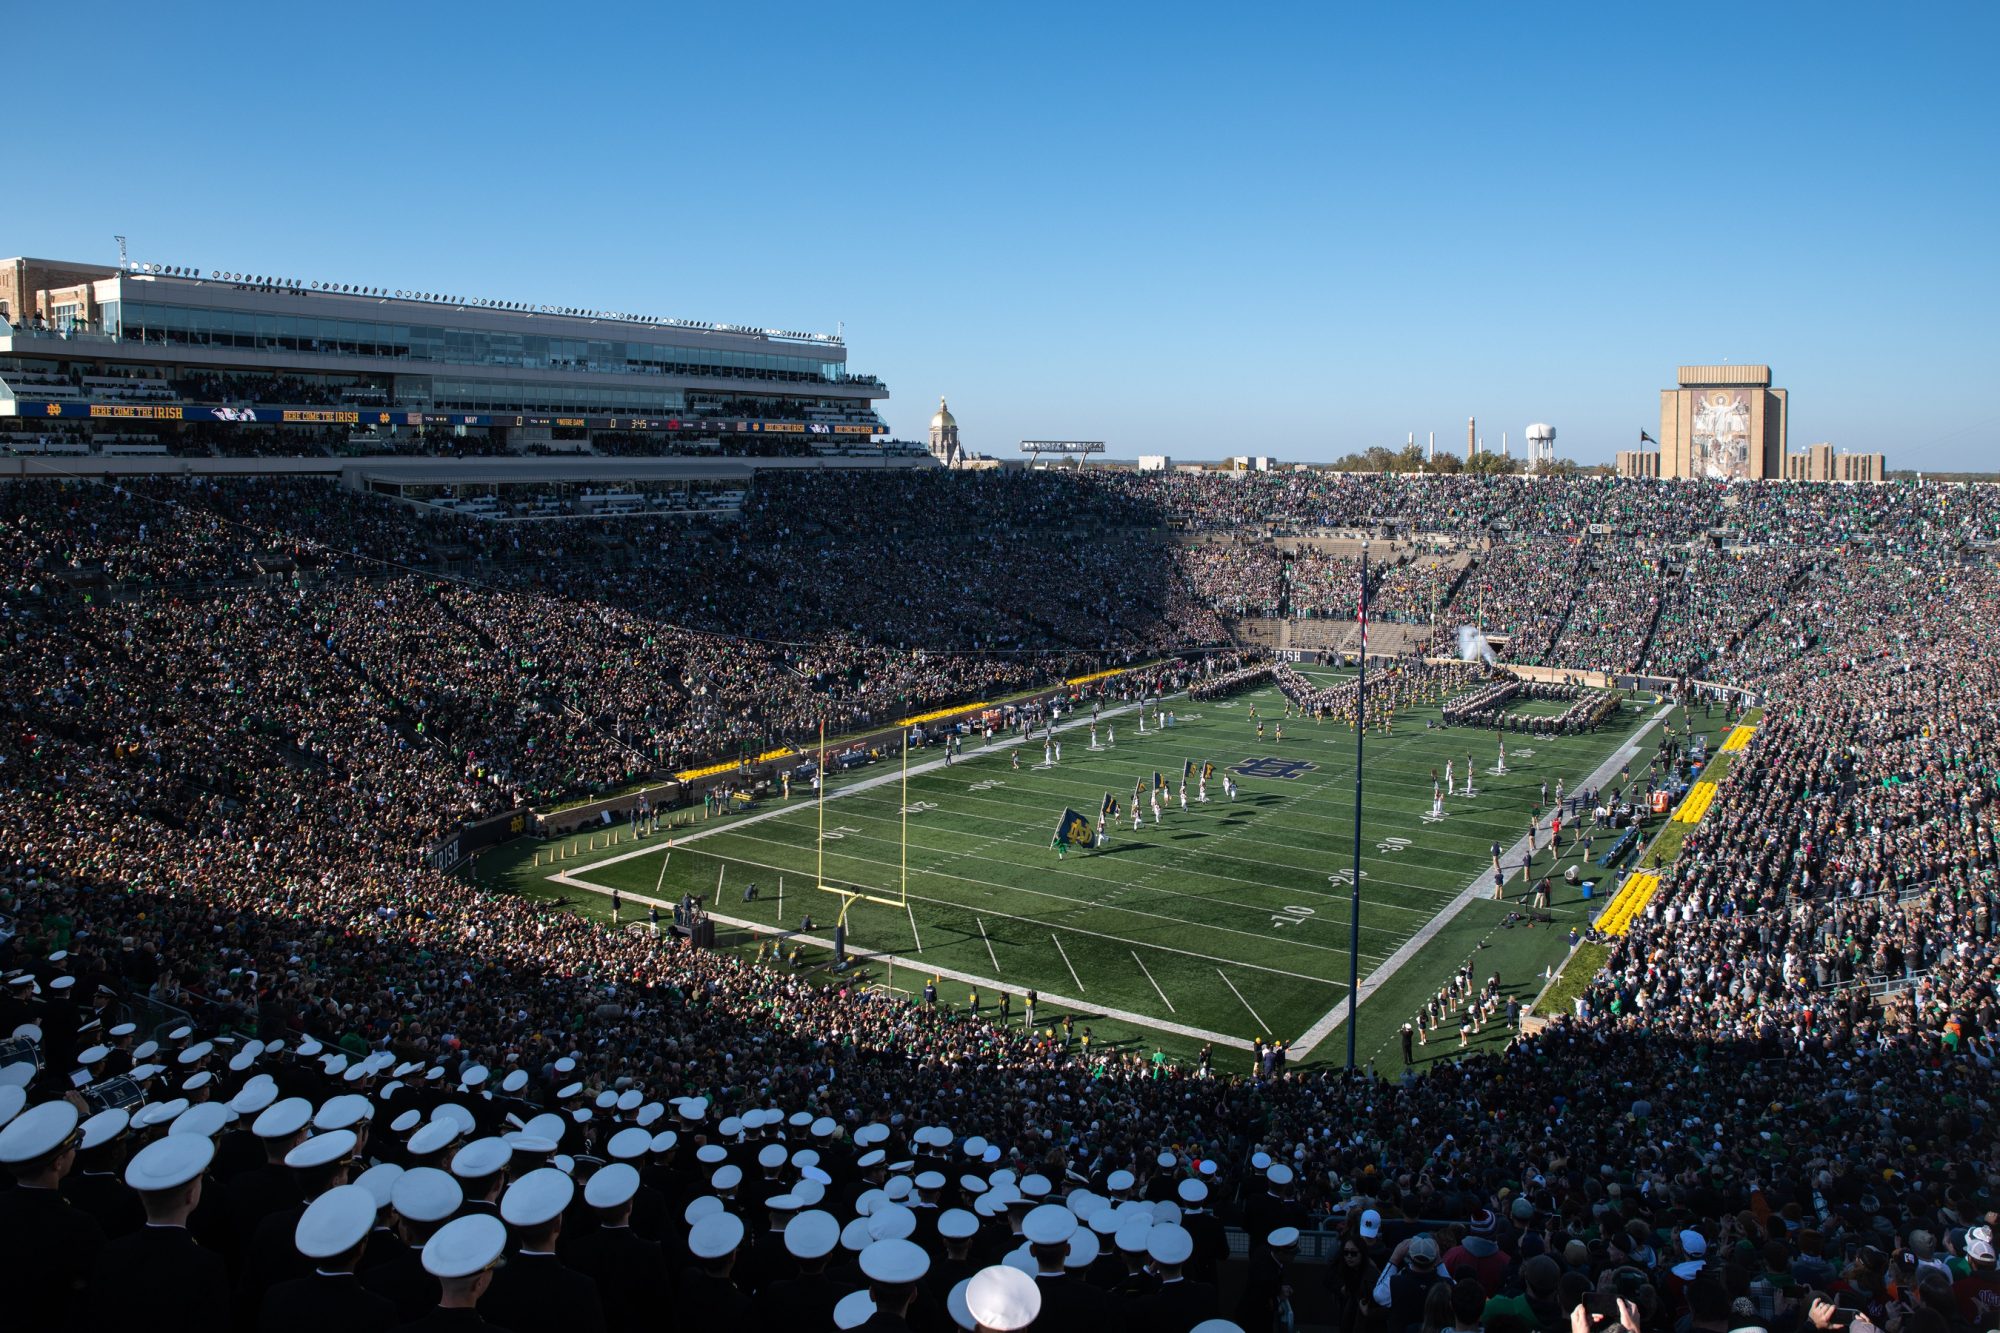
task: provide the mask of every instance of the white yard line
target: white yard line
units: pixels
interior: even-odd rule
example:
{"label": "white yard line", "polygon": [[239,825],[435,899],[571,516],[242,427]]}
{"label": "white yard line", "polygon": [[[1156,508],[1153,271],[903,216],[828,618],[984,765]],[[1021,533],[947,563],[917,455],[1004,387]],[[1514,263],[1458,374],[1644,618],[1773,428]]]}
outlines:
{"label": "white yard line", "polygon": [[999,975],[1001,971],[989,936],[984,925],[983,918],[976,918],[982,939],[985,944],[995,975]]}
{"label": "white yard line", "polygon": [[1076,984],[1080,995],[1084,993],[1085,989],[1073,965],[1069,960],[1058,936],[1052,933],[1051,937],[1066,965],[1071,972],[1073,980]]}
{"label": "white yard line", "polygon": [[906,897],[905,905],[909,918],[916,950],[920,954],[924,951],[914,914],[913,908]]}
{"label": "white yard line", "polygon": [[[1182,918],[1131,908],[955,874],[942,870],[931,870],[932,875],[992,889],[1055,900],[1070,906],[1092,906],[1133,916],[1151,918],[1185,930],[1189,924]],[[1158,951],[1180,954],[1213,963],[1228,963],[1249,969],[1321,984],[1336,984],[1319,975],[1272,966],[1229,959],[1147,941],[1135,941],[1119,934],[1065,925],[1068,931],[1133,946],[1142,943]],[[554,883],[607,895],[610,890],[576,874],[566,873],[550,877]],[[923,901],[933,906],[965,909],[965,901],[914,894],[908,896],[908,902]],[[987,908],[995,916],[1036,926],[1049,926],[1047,919]],[[1309,944],[1294,939],[1292,947],[1345,957],[1345,946]],[[777,872],[784,867],[734,854],[731,859],[741,864]],[[1267,937],[1231,927],[1208,926],[1209,932],[1244,936],[1264,941]],[[1364,952],[1365,958],[1380,956]],[[1364,926],[1364,931],[1382,929]]]}
{"label": "white yard line", "polygon": [[1270,1028],[1219,966],[1216,971],[1232,992],[1239,1000],[1264,1032],[1269,1034]]}
{"label": "white yard line", "polygon": [[[1491,872],[1476,878],[1420,930],[1366,976],[1352,1002],[1358,1007],[1437,936],[1467,905],[1491,893]],[[1639,753],[1641,741],[1666,714],[1669,707],[1663,706],[1577,788],[1603,787],[1620,768]],[[1346,1020],[1349,999],[1344,995],[1340,1003],[1314,1023],[1289,1050],[1292,1058],[1304,1058]],[[1503,864],[1521,857],[1527,849],[1527,837],[1520,837],[1503,853]]]}
{"label": "white yard line", "polygon": [[1131,955],[1146,978],[1172,1014],[1178,1012],[1145,965],[1136,950],[1132,950]]}

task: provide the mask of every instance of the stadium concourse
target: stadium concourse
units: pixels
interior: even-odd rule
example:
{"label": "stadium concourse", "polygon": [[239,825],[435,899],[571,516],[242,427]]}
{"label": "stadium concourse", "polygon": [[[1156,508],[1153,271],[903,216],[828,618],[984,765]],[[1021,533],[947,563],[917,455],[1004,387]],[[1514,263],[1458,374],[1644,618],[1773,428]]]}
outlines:
{"label": "stadium concourse", "polygon": [[[0,980],[0,1294],[7,1328],[800,1328],[1272,1329],[1302,1321],[1353,1332],[1868,1328],[1955,1333],[2000,1327],[1995,1223],[1996,823],[2000,501],[1991,487],[1666,484],[1274,474],[1233,479],[1086,473],[760,478],[739,523],[479,524],[301,482],[11,483],[2,491],[5,618]],[[1324,584],[1257,549],[1285,534],[1339,529],[1415,537],[1463,561],[1442,595],[1438,633],[1477,617],[1521,664],[1649,671],[1750,690],[1767,710],[1672,866],[1569,1013],[1497,1050],[1411,1074],[1287,1069],[1228,1077],[1068,1043],[547,910],[431,869],[419,851],[470,816],[570,797],[779,739],[1199,649],[1229,649],[1233,619]]]}

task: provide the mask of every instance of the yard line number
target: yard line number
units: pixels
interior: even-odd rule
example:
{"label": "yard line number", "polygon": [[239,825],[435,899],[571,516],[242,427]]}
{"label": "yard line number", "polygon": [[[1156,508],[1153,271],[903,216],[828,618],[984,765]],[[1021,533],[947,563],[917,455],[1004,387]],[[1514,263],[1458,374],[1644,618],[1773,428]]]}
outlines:
{"label": "yard line number", "polygon": [[1312,907],[1292,905],[1284,907],[1270,918],[1270,926],[1275,929],[1280,929],[1296,927],[1317,914]]}

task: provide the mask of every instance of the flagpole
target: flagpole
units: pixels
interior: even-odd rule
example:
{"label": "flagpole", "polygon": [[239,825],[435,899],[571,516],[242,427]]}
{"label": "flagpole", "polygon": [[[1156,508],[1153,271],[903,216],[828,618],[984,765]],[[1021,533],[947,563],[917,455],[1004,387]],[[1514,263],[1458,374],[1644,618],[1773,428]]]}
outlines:
{"label": "flagpole", "polygon": [[1359,944],[1361,897],[1361,839],[1363,796],[1363,750],[1366,728],[1367,545],[1364,541],[1361,562],[1361,578],[1359,604],[1360,644],[1356,709],[1356,748],[1353,858],[1350,897],[1350,952],[1346,1068],[1352,1071],[1356,1060]]}
{"label": "flagpole", "polygon": [[818,777],[818,792],[817,809],[819,837],[817,843],[817,882],[820,889],[825,889],[824,862],[824,803],[828,778],[825,762],[825,722],[822,716],[819,728]]}
{"label": "flagpole", "polygon": [[[908,751],[910,739],[910,729],[906,711],[906,716],[901,725],[902,772],[901,785],[901,894],[907,906],[907,824],[909,808],[907,788],[908,764]],[[950,740],[948,735],[947,742],[947,759],[950,755]]]}

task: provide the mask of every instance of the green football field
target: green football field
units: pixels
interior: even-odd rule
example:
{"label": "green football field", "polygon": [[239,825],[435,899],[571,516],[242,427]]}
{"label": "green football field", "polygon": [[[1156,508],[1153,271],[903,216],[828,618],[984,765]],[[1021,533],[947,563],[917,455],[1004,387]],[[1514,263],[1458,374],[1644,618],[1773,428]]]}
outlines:
{"label": "green football field", "polygon": [[[846,913],[847,946],[864,960],[866,981],[914,994],[935,975],[942,1001],[963,1009],[974,991],[990,1017],[1008,991],[1013,1022],[1023,1021],[1025,991],[1041,992],[1040,1027],[1071,1013],[1101,1041],[1141,1044],[1184,1056],[1213,1041],[1219,1063],[1235,1069],[1257,1035],[1288,1041],[1297,1060],[1344,1059],[1356,738],[1348,725],[1281,718],[1284,697],[1269,686],[1217,702],[1166,701],[1176,725],[1141,735],[1133,712],[1106,713],[1093,751],[1087,714],[1064,720],[1060,763],[1045,764],[1042,740],[968,740],[963,758],[947,767],[938,749],[913,751],[907,778],[893,760],[833,779],[823,803],[804,792],[733,815],[683,824],[645,839],[600,834],[596,851],[572,840],[554,865],[550,844],[517,844],[487,872],[537,896],[562,897],[602,915],[612,888],[625,895],[627,924],[648,902],[699,893],[727,935],[803,944],[821,965],[844,899],[816,883],[864,894]],[[1587,864],[1603,891],[1595,902],[1557,880],[1553,928],[1509,920],[1525,890],[1521,843],[1544,781],[1572,789],[1642,771],[1658,733],[1633,741],[1660,709],[1629,700],[1608,725],[1585,737],[1508,736],[1508,773],[1497,774],[1493,732],[1423,727],[1435,708],[1408,711],[1366,741],[1361,863],[1359,1059],[1399,1060],[1394,1033],[1469,955],[1526,1005],[1565,950],[1568,925],[1589,920],[1616,878]],[[1125,811],[1101,848],[1057,854],[1050,840],[1065,807],[1095,819],[1108,791]],[[1442,819],[1431,816],[1432,774],[1451,762],[1462,785],[1469,751],[1478,794],[1446,799]],[[1156,770],[1171,782],[1157,822],[1147,802],[1136,833],[1129,818],[1136,781],[1151,788]],[[1185,812],[1177,799],[1183,761],[1216,766],[1204,805],[1191,781]],[[1492,902],[1491,844],[1501,842],[1510,876],[1507,903]],[[1236,774],[1237,798],[1224,795],[1223,772]],[[1544,850],[1535,876],[1553,868]]]}

